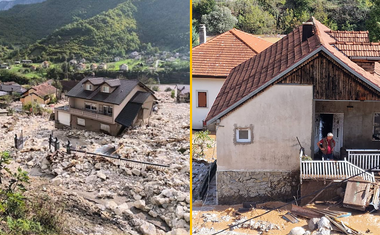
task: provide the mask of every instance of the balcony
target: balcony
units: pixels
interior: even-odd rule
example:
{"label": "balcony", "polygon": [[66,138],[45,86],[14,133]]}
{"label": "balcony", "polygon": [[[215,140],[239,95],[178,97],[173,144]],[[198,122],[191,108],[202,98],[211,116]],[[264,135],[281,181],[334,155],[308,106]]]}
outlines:
{"label": "balcony", "polygon": [[115,124],[114,120],[113,120],[112,116],[104,115],[103,113],[93,112],[86,110],[79,109],[70,107],[69,106],[65,106],[63,107],[59,107],[59,109],[67,111],[71,114],[74,115],[85,118],[89,118],[94,120],[98,120],[98,121],[111,124]]}

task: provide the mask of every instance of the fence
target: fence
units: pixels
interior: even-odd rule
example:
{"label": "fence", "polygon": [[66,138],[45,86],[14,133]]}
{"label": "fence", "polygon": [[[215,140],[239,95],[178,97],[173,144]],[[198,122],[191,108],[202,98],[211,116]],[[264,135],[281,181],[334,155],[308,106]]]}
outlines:
{"label": "fence", "polygon": [[380,171],[380,166],[379,168],[380,162],[380,150],[376,149],[347,149],[348,155],[348,161],[353,164],[365,170],[371,169],[375,171]]}

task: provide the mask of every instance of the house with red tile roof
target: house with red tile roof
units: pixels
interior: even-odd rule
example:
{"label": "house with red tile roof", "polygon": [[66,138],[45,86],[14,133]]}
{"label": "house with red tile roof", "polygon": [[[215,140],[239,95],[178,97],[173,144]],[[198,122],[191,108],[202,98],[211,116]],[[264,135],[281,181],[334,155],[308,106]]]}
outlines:
{"label": "house with red tile roof", "polygon": [[43,83],[36,86],[34,86],[29,89],[22,94],[21,93],[20,101],[21,101],[23,105],[25,105],[29,103],[35,103],[45,105],[43,104],[48,104],[51,100],[52,98],[56,97],[57,93],[57,89],[53,86],[50,84],[50,80],[48,81]]}
{"label": "house with red tile roof", "polygon": [[192,117],[193,129],[204,129],[204,121],[218,93],[231,69],[267,48],[271,43],[255,36],[236,29],[232,29],[224,33],[213,38],[208,41],[193,48],[192,53]]}
{"label": "house with red tile roof", "polygon": [[[266,200],[270,198],[280,200],[290,199],[296,194],[301,181],[301,195],[303,185],[310,180],[337,180],[351,176],[352,172],[361,172],[363,179],[374,180],[373,174],[364,172],[371,164],[380,165],[379,143],[380,139],[380,78],[379,74],[380,50],[378,43],[369,43],[368,32],[333,31],[312,17],[309,21],[300,26],[276,43],[233,68],[226,79],[206,119],[208,125],[216,122],[216,133],[218,164],[217,169],[217,198],[219,204],[239,203],[243,201]],[[339,164],[332,165],[333,161],[323,161],[318,144],[319,140],[325,137],[329,132],[333,133],[335,142],[332,153]],[[303,161],[301,155],[309,155],[314,161]],[[303,150],[300,155],[300,144]]]}

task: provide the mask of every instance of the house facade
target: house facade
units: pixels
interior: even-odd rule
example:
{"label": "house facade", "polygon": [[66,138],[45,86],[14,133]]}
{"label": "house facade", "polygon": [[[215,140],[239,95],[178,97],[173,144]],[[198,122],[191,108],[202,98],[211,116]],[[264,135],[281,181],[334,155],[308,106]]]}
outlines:
{"label": "house facade", "polygon": [[190,85],[178,84],[177,84],[174,89],[174,94],[178,103],[185,103],[183,102],[189,103],[190,101]]}
{"label": "house facade", "polygon": [[378,149],[380,133],[380,77],[377,71],[379,47],[379,43],[369,43],[368,32],[333,31],[312,18],[264,51],[232,69],[215,101],[213,106],[207,117],[207,124],[216,123],[217,154],[218,158],[217,181],[217,196],[219,204],[238,203],[243,201],[276,199],[281,200],[289,199],[296,195],[300,182],[300,148],[297,137],[305,150],[305,154],[316,160],[321,159],[317,142],[329,132],[333,132],[336,145],[334,152],[336,159],[342,160],[342,164],[346,164],[347,149]]}
{"label": "house facade", "polygon": [[141,83],[135,80],[116,79],[102,78],[97,77],[93,78],[85,78],[66,94],[69,99],[69,105],[61,107],[55,108],[56,127],[61,128],[65,126],[69,126],[73,128],[107,133],[111,135],[117,135],[127,128],[143,123],[147,123],[150,116],[153,104],[155,100],[154,92]]}
{"label": "house facade", "polygon": [[50,82],[48,81],[46,82],[36,86],[34,86],[23,93],[20,97],[20,101],[21,101],[23,105],[25,105],[29,103],[36,103],[42,105],[48,104],[51,100],[52,98],[56,97],[57,93],[57,89],[53,86],[49,84]]}
{"label": "house facade", "polygon": [[[200,28],[204,31],[200,33],[202,40],[200,45],[192,49],[192,93],[191,97],[192,101],[192,129],[201,129],[205,128],[204,122],[223,84],[231,69],[260,52],[272,44],[272,43],[259,38],[239,30],[233,29],[222,34],[206,42],[205,39],[205,27]],[[214,129],[210,125],[208,129]]]}

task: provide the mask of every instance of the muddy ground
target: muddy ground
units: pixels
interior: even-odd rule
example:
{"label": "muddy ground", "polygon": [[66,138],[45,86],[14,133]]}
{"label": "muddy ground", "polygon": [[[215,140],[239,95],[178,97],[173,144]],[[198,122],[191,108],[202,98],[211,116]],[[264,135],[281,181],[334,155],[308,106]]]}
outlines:
{"label": "muddy ground", "polygon": [[[190,132],[189,121],[189,104],[176,104],[170,96],[170,92],[158,92],[156,96],[160,99],[158,112],[152,115],[148,124],[131,129],[121,137],[115,137],[105,134],[71,129],[59,130],[54,127],[54,121],[49,120],[50,115],[38,116],[31,116],[17,113],[9,117],[0,117],[0,151],[9,151],[14,159],[13,168],[20,166],[30,174],[31,182],[28,193],[39,195],[47,195],[57,201],[64,203],[65,209],[63,219],[67,225],[65,228],[67,233],[74,234],[187,234],[190,228],[189,161],[190,150],[189,137]],[[138,164],[130,164],[124,161],[95,157],[89,154],[75,153],[68,154],[63,146],[68,140],[77,149],[89,152],[99,151],[101,147],[107,146],[115,148],[120,156],[133,160],[167,165],[169,167],[154,167]],[[61,148],[58,153],[50,153],[48,145],[49,134],[59,139]],[[14,148],[14,135],[22,132],[27,139],[22,149],[18,150]]]}

